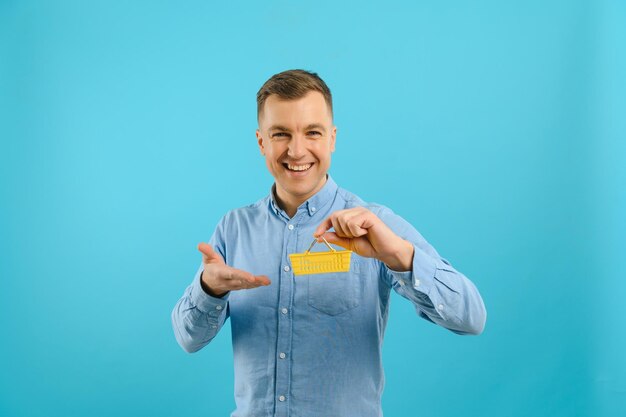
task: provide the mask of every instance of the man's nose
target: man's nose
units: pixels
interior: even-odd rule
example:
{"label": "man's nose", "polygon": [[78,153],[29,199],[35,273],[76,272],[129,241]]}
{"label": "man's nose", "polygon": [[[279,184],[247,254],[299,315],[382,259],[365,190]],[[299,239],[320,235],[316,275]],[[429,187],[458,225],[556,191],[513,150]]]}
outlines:
{"label": "man's nose", "polygon": [[294,135],[290,141],[288,149],[288,156],[294,159],[298,159],[304,156],[305,152],[305,138],[300,135]]}

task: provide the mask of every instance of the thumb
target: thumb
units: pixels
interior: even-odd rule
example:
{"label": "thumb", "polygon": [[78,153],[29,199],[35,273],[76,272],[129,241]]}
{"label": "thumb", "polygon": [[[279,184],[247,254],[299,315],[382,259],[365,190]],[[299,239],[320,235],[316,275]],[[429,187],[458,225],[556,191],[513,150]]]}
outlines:
{"label": "thumb", "polygon": [[354,252],[352,239],[338,236],[335,232],[326,232],[318,238],[318,242],[324,242],[321,239],[322,236],[330,243],[335,244],[349,250],[353,250]]}
{"label": "thumb", "polygon": [[208,264],[212,263],[225,264],[225,263],[221,255],[214,250],[211,245],[203,242],[198,245],[198,250],[202,253],[203,257],[203,263]]}

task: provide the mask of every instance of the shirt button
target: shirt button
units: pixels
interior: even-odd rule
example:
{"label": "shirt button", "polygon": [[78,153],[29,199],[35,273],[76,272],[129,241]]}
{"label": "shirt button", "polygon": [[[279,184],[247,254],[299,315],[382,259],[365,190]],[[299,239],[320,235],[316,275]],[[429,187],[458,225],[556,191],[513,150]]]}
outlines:
{"label": "shirt button", "polygon": [[290,271],[290,267],[287,265],[285,265],[283,269],[284,269],[285,273],[286,272]]}
{"label": "shirt button", "polygon": [[443,310],[444,307],[443,304],[439,304],[438,307],[439,310]]}
{"label": "shirt button", "polygon": [[316,208],[315,207],[311,207],[311,211],[314,212],[316,211]]}
{"label": "shirt button", "polygon": [[286,354],[282,352],[279,354],[279,356],[282,360],[283,359],[286,357]]}
{"label": "shirt button", "polygon": [[217,305],[216,308],[216,310],[222,310],[222,306],[221,305]]}
{"label": "shirt button", "polygon": [[213,329],[217,328],[217,325],[213,325],[211,326]]}
{"label": "shirt button", "polygon": [[399,282],[400,286],[404,286],[405,285],[404,281],[400,280]]}
{"label": "shirt button", "polygon": [[420,285],[420,280],[418,279],[415,280],[415,285],[416,287]]}
{"label": "shirt button", "polygon": [[281,310],[282,314],[286,314],[285,315],[288,313],[288,309],[286,308],[282,308]]}
{"label": "shirt button", "polygon": [[281,396],[283,395],[279,396],[279,401],[284,402],[286,398],[284,397],[286,396]]}
{"label": "shirt button", "polygon": [[289,230],[293,230],[294,228],[295,227],[291,224],[289,224],[288,227]]}

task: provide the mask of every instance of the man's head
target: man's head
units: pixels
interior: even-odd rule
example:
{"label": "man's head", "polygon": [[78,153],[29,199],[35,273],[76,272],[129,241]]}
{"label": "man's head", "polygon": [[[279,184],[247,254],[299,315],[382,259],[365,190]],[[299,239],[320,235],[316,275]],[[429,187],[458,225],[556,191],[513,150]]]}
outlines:
{"label": "man's head", "polygon": [[335,148],[336,128],[333,124],[332,97],[329,89],[324,82],[317,74],[301,70],[289,70],[272,76],[261,88],[257,94],[257,110],[259,126],[256,133],[261,154],[265,157],[268,169],[276,181],[278,197],[290,203],[301,203],[317,192],[326,182],[326,174],[330,166],[331,154]]}

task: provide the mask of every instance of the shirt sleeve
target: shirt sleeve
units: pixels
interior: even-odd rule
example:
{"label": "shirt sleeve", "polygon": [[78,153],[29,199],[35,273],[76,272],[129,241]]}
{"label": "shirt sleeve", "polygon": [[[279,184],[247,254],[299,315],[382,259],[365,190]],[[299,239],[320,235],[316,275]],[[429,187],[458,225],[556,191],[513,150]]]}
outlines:
{"label": "shirt sleeve", "polygon": [[[211,296],[204,291],[201,285],[201,277],[204,267],[202,262],[192,281],[174,307],[171,316],[174,333],[178,343],[188,353],[196,352],[212,341],[229,317],[229,310],[228,301],[230,292],[219,298]],[[213,248],[225,259],[224,224],[222,220],[209,241]]]}
{"label": "shirt sleeve", "polygon": [[482,298],[474,284],[463,274],[457,270],[432,247],[411,224],[387,208],[383,208],[378,214],[382,221],[402,238],[412,243],[414,250],[412,270],[404,272],[394,271],[381,262],[382,276],[387,282],[398,294],[412,302],[419,316],[458,334],[471,334],[476,335],[482,333],[486,320],[486,311]]}

